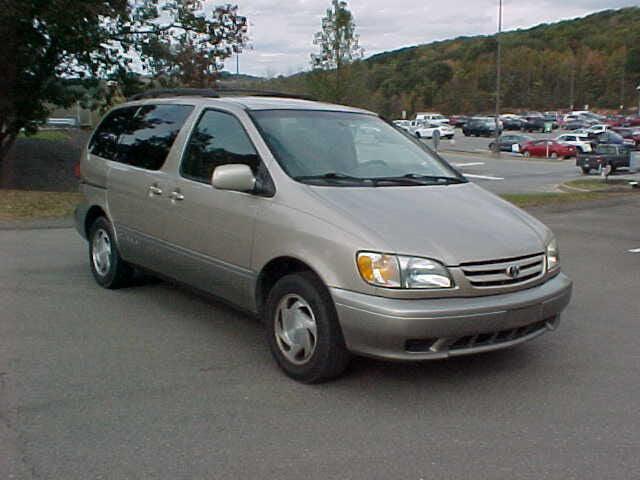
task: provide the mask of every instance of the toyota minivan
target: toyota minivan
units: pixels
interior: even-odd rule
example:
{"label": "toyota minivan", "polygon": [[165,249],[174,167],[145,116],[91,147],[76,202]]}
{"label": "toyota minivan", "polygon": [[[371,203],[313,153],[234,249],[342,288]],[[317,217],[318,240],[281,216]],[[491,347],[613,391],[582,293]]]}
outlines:
{"label": "toyota minivan", "polygon": [[267,340],[276,362],[289,377],[308,383],[331,379],[344,372],[353,354],[403,361],[438,359],[516,346],[556,327],[571,296],[572,283],[560,270],[558,245],[551,231],[531,216],[469,181],[428,147],[369,111],[300,99],[271,96],[221,96],[211,91],[149,92],[111,110],[98,125],[81,157],[80,172],[84,201],[76,210],[77,229],[88,240],[90,268],[98,284],[109,289],[126,285],[135,269],[151,272],[214,295],[258,316],[264,322]]}

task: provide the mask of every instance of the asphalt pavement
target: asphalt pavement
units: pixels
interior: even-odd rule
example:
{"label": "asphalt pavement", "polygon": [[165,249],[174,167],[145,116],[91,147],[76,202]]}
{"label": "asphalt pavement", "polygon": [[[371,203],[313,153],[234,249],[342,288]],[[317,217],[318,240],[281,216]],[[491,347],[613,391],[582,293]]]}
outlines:
{"label": "asphalt pavement", "polygon": [[575,280],[574,296],[557,331],[508,351],[427,363],[395,364],[357,358],[345,378],[319,386],[299,385],[281,374],[271,359],[261,326],[253,319],[212,300],[162,282],[145,283],[115,292],[100,289],[89,273],[86,245],[72,229],[0,230],[0,478],[41,479],[300,479],[581,479],[628,479],[640,477],[640,357],[637,340],[640,336],[640,253],[630,252],[640,247],[639,198],[627,197],[611,201],[532,212],[554,229],[560,241],[563,270]]}

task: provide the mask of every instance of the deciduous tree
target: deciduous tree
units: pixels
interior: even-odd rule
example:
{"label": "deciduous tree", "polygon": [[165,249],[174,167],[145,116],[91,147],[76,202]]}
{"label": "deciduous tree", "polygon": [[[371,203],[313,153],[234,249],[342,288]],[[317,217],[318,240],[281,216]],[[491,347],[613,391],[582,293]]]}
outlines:
{"label": "deciduous tree", "polygon": [[[21,129],[32,130],[47,114],[46,104],[64,105],[74,100],[62,86],[68,78],[129,79],[131,71],[138,69],[149,74],[193,86],[212,85],[225,59],[245,46],[247,41],[247,22],[234,5],[213,6],[202,0],[0,0],[0,122],[0,161]],[[110,90],[103,88],[93,91],[106,93]]]}

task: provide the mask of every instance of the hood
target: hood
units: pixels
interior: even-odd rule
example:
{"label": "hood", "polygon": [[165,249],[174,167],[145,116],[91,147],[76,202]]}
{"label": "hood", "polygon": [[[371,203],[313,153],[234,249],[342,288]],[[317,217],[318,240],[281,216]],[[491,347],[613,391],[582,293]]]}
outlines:
{"label": "hood", "polygon": [[448,267],[467,262],[493,260],[527,255],[544,251],[545,240],[551,235],[548,228],[524,212],[472,183],[445,186],[356,188],[344,187],[309,187],[312,193],[331,211],[337,210],[353,224],[353,235],[383,242],[377,248],[384,252],[428,257],[444,262]]}

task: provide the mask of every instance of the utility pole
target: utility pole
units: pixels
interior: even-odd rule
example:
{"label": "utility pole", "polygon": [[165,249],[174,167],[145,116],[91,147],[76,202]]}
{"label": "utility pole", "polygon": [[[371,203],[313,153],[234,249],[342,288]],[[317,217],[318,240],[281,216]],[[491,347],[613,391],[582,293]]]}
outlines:
{"label": "utility pole", "polygon": [[495,131],[494,154],[499,157],[500,153],[499,137],[500,135],[500,108],[501,86],[501,43],[502,21],[502,5],[503,1],[499,0],[498,9],[498,31],[496,39],[497,47],[496,72],[496,92]]}
{"label": "utility pole", "polygon": [[575,80],[575,75],[576,61],[575,54],[574,52],[573,57],[571,63],[570,87],[570,110],[573,111],[574,109],[574,102]]}
{"label": "utility pole", "polygon": [[236,74],[238,77],[239,73],[239,52],[236,52]]}

